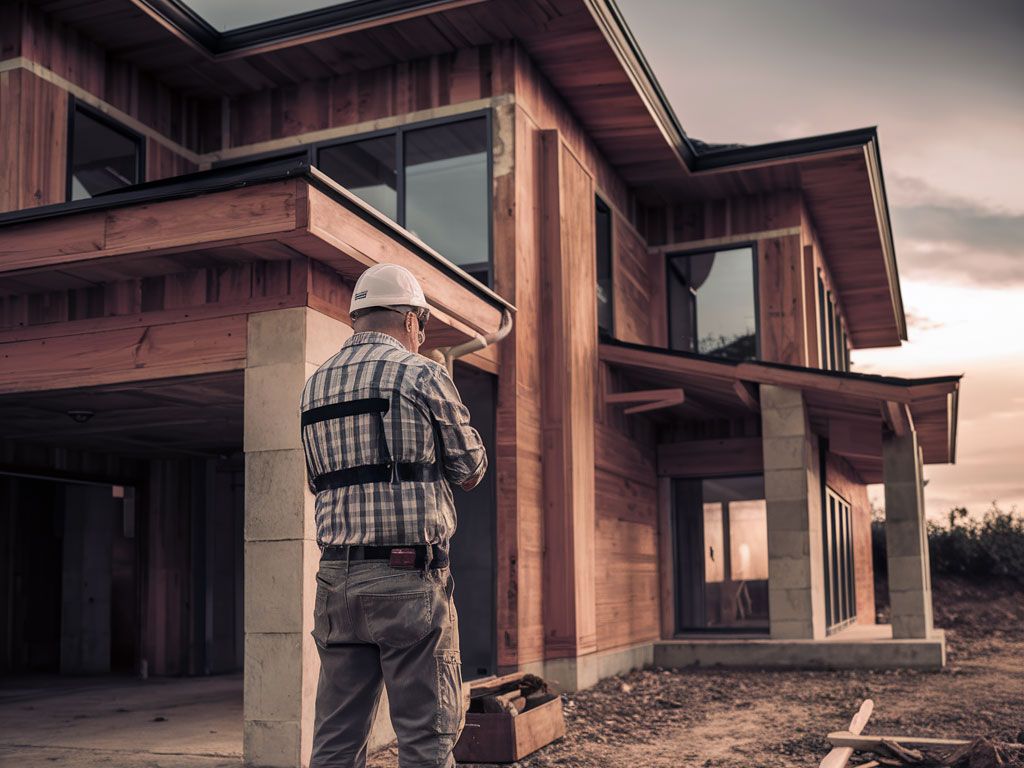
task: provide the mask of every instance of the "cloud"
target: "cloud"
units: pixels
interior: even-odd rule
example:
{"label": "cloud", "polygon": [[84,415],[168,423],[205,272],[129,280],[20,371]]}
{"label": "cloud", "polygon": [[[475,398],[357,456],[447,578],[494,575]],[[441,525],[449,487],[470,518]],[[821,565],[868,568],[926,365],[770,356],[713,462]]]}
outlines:
{"label": "cloud", "polygon": [[1024,285],[1024,214],[993,209],[968,199],[944,194],[919,179],[896,176],[893,180],[890,198],[894,232],[896,236],[901,272],[918,277],[954,278],[984,285],[1015,286]]}
{"label": "cloud", "polygon": [[939,329],[944,327],[944,323],[940,321],[933,319],[913,309],[905,311],[907,324],[910,329],[921,331],[926,331]]}

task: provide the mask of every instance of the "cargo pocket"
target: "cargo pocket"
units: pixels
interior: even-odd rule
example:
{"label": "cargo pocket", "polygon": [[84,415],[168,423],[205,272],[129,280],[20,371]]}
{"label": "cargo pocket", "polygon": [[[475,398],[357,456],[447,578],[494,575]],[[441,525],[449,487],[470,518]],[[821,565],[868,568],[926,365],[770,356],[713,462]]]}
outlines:
{"label": "cargo pocket", "polygon": [[399,649],[408,647],[425,638],[433,629],[431,595],[429,591],[373,595],[361,595],[360,600],[371,641],[379,646]]}
{"label": "cargo pocket", "polygon": [[435,656],[437,681],[437,710],[435,718],[435,726],[437,734],[451,736],[454,744],[462,728],[463,716],[461,659],[459,650],[437,650]]}
{"label": "cargo pocket", "polygon": [[316,581],[316,589],[313,616],[313,627],[311,634],[315,642],[322,647],[327,647],[330,631],[330,619],[328,609],[328,601],[329,587],[317,574]]}

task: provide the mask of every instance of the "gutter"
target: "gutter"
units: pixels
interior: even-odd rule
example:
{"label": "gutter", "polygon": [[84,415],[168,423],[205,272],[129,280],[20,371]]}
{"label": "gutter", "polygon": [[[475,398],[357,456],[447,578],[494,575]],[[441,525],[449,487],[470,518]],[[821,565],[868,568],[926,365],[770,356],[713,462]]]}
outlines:
{"label": "gutter", "polygon": [[450,375],[453,375],[453,366],[454,360],[467,354],[485,349],[492,344],[499,342],[508,336],[512,329],[513,323],[511,311],[506,307],[503,311],[501,323],[497,330],[489,334],[475,338],[461,344],[438,350],[444,355],[444,363]]}

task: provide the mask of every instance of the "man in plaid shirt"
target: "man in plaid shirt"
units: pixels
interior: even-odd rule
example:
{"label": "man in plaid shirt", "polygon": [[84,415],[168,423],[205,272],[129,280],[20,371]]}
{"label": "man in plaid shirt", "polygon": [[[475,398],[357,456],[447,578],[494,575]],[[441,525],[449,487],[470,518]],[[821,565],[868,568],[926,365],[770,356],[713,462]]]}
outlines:
{"label": "man in plaid shirt", "polygon": [[317,539],[323,553],[318,573],[312,632],[321,658],[311,768],[365,766],[368,735],[383,685],[388,688],[401,768],[455,765],[451,754],[464,720],[457,621],[447,550],[457,522],[451,485],[470,490],[480,482],[488,466],[485,450],[446,368],[420,355],[429,308],[414,276],[399,265],[379,264],[364,272],[355,286],[351,310],[355,334],[308,380],[302,395],[302,433],[310,491],[316,494]]}

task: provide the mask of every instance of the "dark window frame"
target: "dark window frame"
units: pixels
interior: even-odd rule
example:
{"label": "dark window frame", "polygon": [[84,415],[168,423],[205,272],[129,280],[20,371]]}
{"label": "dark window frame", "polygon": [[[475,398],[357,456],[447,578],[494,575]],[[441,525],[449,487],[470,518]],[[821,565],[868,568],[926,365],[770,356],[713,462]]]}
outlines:
{"label": "dark window frame", "polygon": [[[685,612],[685,591],[681,585],[682,577],[680,567],[685,563],[691,570],[696,569],[703,573],[704,564],[703,557],[695,561],[682,551],[684,532],[679,523],[680,486],[684,483],[695,485],[707,480],[725,480],[758,477],[764,482],[764,472],[730,472],[730,473],[688,477],[671,477],[669,485],[670,504],[669,526],[672,545],[672,575],[671,579],[673,595],[673,638],[724,635],[737,635],[755,637],[767,637],[770,633],[770,616],[766,627],[683,627],[682,623]],[[703,542],[703,528],[701,534]]]}
{"label": "dark window frame", "polygon": [[65,202],[72,202],[74,158],[74,130],[76,114],[81,113],[130,140],[136,147],[136,181],[125,187],[146,182],[146,137],[137,131],[131,129],[96,108],[77,98],[72,94],[68,94],[67,111],[65,175]]}
{"label": "dark window frame", "polygon": [[853,511],[852,504],[827,483],[826,468],[827,445],[823,442],[820,448],[821,474],[822,534],[825,604],[826,635],[831,635],[857,622],[856,577],[853,538]]}
{"label": "dark window frame", "polygon": [[598,268],[598,278],[600,278],[599,267],[600,247],[597,241],[598,230],[596,224],[597,215],[607,214],[608,224],[608,280],[610,285],[609,306],[611,328],[601,328],[599,312],[597,318],[598,337],[605,337],[615,338],[615,324],[616,312],[614,292],[615,278],[615,230],[614,213],[610,205],[599,195],[595,193],[595,263]]}
{"label": "dark window frame", "polygon": [[[675,250],[665,254],[666,320],[666,348],[672,349],[672,318],[670,302],[669,282],[672,278],[672,259],[678,257],[699,255],[711,252],[739,250],[746,248],[751,249],[755,331],[755,355],[753,359],[758,361],[763,360],[761,319],[760,312],[759,263],[758,240],[733,243],[721,248],[704,248]],[[710,355],[695,351],[691,353],[714,359],[730,359],[715,355]],[[696,318],[694,318],[695,339],[698,339]]]}
{"label": "dark window frame", "polygon": [[405,203],[406,171],[404,162],[405,148],[405,134],[422,129],[435,127],[484,118],[486,135],[486,168],[489,199],[487,222],[487,261],[464,265],[456,264],[457,268],[468,273],[486,272],[486,280],[481,281],[493,290],[494,268],[494,246],[493,242],[494,214],[493,179],[493,110],[487,108],[454,115],[401,124],[393,127],[307,144],[311,164],[319,168],[319,156],[321,151],[366,140],[391,136],[395,137],[396,196],[396,223],[405,228]]}

